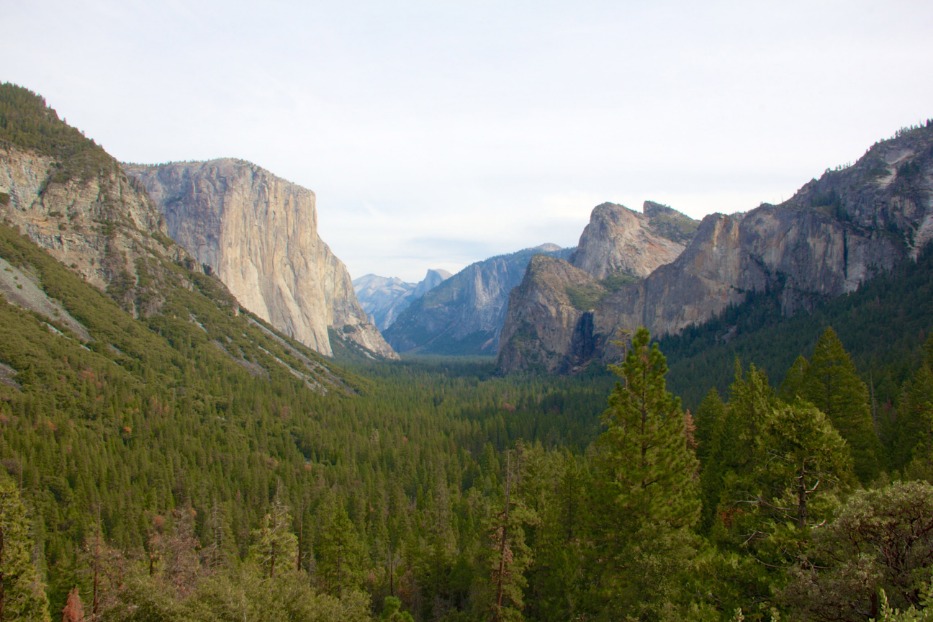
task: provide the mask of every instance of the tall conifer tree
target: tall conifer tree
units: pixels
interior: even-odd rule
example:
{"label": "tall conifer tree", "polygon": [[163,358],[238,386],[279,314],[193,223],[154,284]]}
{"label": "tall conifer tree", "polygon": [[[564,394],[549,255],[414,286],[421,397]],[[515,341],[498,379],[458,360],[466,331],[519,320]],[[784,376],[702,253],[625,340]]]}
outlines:
{"label": "tall conifer tree", "polygon": [[872,421],[868,388],[858,375],[855,367],[832,327],[826,329],[817,342],[802,387],[803,397],[823,411],[851,448],[856,475],[864,484],[876,477],[880,470],[880,444]]}
{"label": "tall conifer tree", "polygon": [[615,619],[629,615],[651,618],[658,615],[658,607],[671,608],[684,599],[683,587],[696,551],[692,533],[700,514],[697,458],[687,444],[684,414],[677,399],[666,390],[667,363],[656,344],[651,345],[648,330],[641,327],[635,334],[624,363],[611,369],[623,378],[610,395],[608,408],[604,414],[605,431],[596,441],[593,487],[593,565],[595,569],[593,610],[600,616]]}

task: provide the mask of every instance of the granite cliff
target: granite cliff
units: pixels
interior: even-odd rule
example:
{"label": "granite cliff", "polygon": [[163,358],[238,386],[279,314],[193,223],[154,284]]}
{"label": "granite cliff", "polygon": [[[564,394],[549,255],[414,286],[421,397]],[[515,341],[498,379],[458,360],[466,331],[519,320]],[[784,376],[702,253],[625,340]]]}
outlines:
{"label": "granite cliff", "polygon": [[572,371],[594,359],[611,360],[618,355],[612,343],[642,324],[657,336],[678,332],[687,326],[700,323],[745,300],[750,292],[770,291],[779,297],[783,313],[790,315],[820,301],[854,291],[863,282],[905,260],[912,259],[933,235],[933,126],[929,123],[872,146],[854,165],[826,173],[803,186],[791,199],[778,206],[765,204],[745,214],[707,216],[685,250],[672,262],[658,267],[645,278],[609,288],[599,269],[573,272],[551,262],[537,265],[511,297],[499,352],[500,371],[535,368],[550,371]]}
{"label": "granite cliff", "polygon": [[623,206],[610,203],[601,204],[593,209],[590,221],[582,233],[578,246],[570,261],[576,267],[599,279],[620,273],[636,277],[646,277],[658,267],[671,262],[681,253],[696,227],[697,223],[688,217],[666,206],[646,201],[644,214],[638,213]]}
{"label": "granite cliff", "polygon": [[254,164],[232,158],[203,162],[174,163],[154,166],[124,165],[125,170],[147,190],[164,215],[168,234],[210,271],[216,274],[243,306],[278,329],[323,354],[333,355],[331,336],[340,339],[352,347],[379,357],[392,358],[396,356],[359,305],[346,267],[318,236],[315,195],[309,190],[279,178]]}
{"label": "granite cliff", "polygon": [[539,254],[568,256],[570,251],[551,244],[541,246],[487,259],[470,265],[414,301],[385,332],[386,340],[399,352],[468,355],[491,355],[497,351],[498,341],[506,310],[509,292],[520,283],[531,258]]}
{"label": "granite cliff", "polygon": [[138,317],[157,312],[163,303],[161,288],[166,275],[161,261],[183,261],[187,255],[168,238],[164,220],[150,198],[127,177],[117,162],[98,145],[60,120],[38,95],[14,85],[0,85],[0,115],[4,120],[0,136],[0,213],[6,223],[13,226],[96,288],[107,291],[121,306]]}
{"label": "granite cliff", "polygon": [[499,365],[500,369],[541,369],[551,372],[567,372],[585,364],[603,344],[593,337],[595,322],[601,319],[593,308],[614,292],[640,282],[658,268],[675,260],[696,233],[698,222],[667,206],[647,201],[641,214],[617,204],[605,203],[595,207],[575,252],[565,261],[558,258],[534,257],[520,286],[513,291],[502,331]]}
{"label": "granite cliff", "polygon": [[424,279],[417,283],[405,282],[396,277],[384,277],[372,274],[368,274],[353,280],[354,289],[361,306],[380,331],[385,331],[412,302],[419,298],[451,276],[448,271],[436,269],[428,269]]}

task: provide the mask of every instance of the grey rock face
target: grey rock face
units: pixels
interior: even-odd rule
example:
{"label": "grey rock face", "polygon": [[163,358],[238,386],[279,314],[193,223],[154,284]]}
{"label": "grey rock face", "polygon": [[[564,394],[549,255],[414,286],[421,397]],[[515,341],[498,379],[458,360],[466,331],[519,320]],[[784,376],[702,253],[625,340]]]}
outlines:
{"label": "grey rock face", "polygon": [[[573,265],[600,279],[619,272],[638,277],[645,277],[658,267],[674,260],[684,250],[684,243],[670,239],[656,229],[648,215],[637,213],[623,206],[605,202],[593,209],[590,222],[583,231],[576,251],[570,260]],[[657,208],[664,208],[656,204],[651,204]]]}
{"label": "grey rock face", "polygon": [[311,191],[277,177],[257,166],[240,160],[223,159],[205,162],[179,163],[154,166],[125,165],[125,170],[146,188],[165,216],[169,235],[218,276],[242,305],[283,332],[323,354],[332,355],[329,330],[374,355],[389,358],[396,356],[357,302],[350,277],[345,267],[318,235],[315,196]]}
{"label": "grey rock face", "polygon": [[[686,249],[671,263],[659,266],[644,279],[600,292],[595,285],[557,265],[542,265],[537,274],[530,272],[511,300],[499,354],[500,370],[511,371],[537,365],[552,371],[572,370],[593,359],[611,360],[619,354],[613,350],[612,341],[643,324],[656,336],[680,332],[685,327],[711,319],[732,304],[742,303],[750,291],[778,291],[784,313],[789,315],[821,300],[854,291],[861,283],[914,256],[933,238],[933,124],[875,145],[854,166],[824,174],[803,186],[790,200],[779,206],[764,205],[744,215],[726,216],[717,213],[704,219]],[[592,290],[587,306],[576,305],[576,316],[566,310],[566,300],[554,291],[574,287]],[[603,274],[587,264],[591,274]],[[603,254],[612,266],[611,255]]]}
{"label": "grey rock face", "polygon": [[385,277],[369,274],[353,280],[354,289],[361,306],[380,331],[385,331],[395,320],[415,299],[419,298],[451,276],[449,272],[442,270],[429,269],[424,279],[417,283],[407,283],[396,277]]}
{"label": "grey rock face", "polygon": [[114,160],[111,166],[88,178],[57,179],[55,159],[9,145],[0,147],[0,187],[6,199],[0,208],[3,217],[59,261],[80,273],[85,280],[99,289],[109,291],[128,310],[138,315],[153,311],[162,304],[156,291],[140,296],[142,289],[137,272],[137,262],[146,262],[154,255],[176,260],[180,248],[163,246],[157,236],[166,232],[165,221],[145,192],[138,191]]}
{"label": "grey rock face", "polygon": [[496,352],[508,302],[509,292],[520,283],[531,258],[539,254],[569,255],[569,251],[550,244],[496,257],[472,264],[414,301],[385,332],[386,339],[397,351],[439,354],[492,354]]}
{"label": "grey rock face", "polygon": [[500,368],[509,371],[520,369],[550,372],[568,371],[574,364],[572,351],[575,345],[581,354],[587,351],[587,313],[592,319],[592,312],[584,308],[575,300],[577,292],[589,290],[597,295],[605,294],[605,290],[590,274],[561,259],[539,255],[532,258],[521,284],[512,291],[507,314],[501,334],[498,364]]}

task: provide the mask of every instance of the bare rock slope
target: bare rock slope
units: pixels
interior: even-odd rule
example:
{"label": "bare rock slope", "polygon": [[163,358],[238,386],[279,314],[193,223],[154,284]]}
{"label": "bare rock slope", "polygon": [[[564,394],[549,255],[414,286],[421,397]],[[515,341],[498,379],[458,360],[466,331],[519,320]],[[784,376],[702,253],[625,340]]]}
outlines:
{"label": "bare rock slope", "polygon": [[[695,230],[696,222],[670,208],[651,202],[645,202],[645,213],[638,213],[623,206],[610,203],[601,204],[592,210],[590,222],[583,231],[576,251],[570,260],[573,265],[599,280],[619,272],[636,277],[646,277],[658,267],[671,262],[683,251],[690,231]],[[687,231],[675,228],[676,235],[671,235],[671,228],[661,226],[670,222],[675,214],[680,217]]]}
{"label": "bare rock slope", "polygon": [[603,319],[594,310],[605,298],[642,280],[658,268],[674,261],[682,252],[697,230],[697,222],[669,207],[648,201],[644,205],[644,213],[638,213],[619,204],[603,203],[592,210],[590,222],[583,231],[577,248],[567,262],[557,258],[536,257],[531,263],[520,286],[512,292],[500,342],[499,365],[501,370],[540,369],[552,372],[567,372],[585,364],[607,341],[594,338],[595,323]]}
{"label": "bare rock slope", "polygon": [[179,250],[167,237],[164,219],[146,194],[138,191],[116,163],[101,149],[85,139],[80,156],[86,160],[87,170],[68,170],[68,166],[78,168],[73,162],[63,164],[61,158],[0,140],[0,210],[5,221],[14,226],[58,260],[81,274],[84,279],[96,288],[107,291],[129,311],[137,315],[145,315],[158,309],[161,303],[158,283],[153,282],[153,273],[145,268],[155,258],[180,259]]}

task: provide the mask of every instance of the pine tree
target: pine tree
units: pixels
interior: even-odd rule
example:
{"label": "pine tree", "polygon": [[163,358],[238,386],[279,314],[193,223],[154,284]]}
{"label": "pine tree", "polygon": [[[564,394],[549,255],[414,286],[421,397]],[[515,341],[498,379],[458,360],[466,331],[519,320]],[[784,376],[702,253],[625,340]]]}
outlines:
{"label": "pine tree", "polygon": [[704,531],[709,529],[712,524],[715,511],[720,499],[723,471],[722,441],[726,415],[726,408],[719,394],[715,389],[711,389],[698,407],[696,419],[697,455],[701,464],[700,484],[703,510],[701,524]]}
{"label": "pine tree", "polygon": [[780,388],[780,395],[781,399],[788,403],[792,403],[798,398],[805,397],[806,393],[805,390],[807,379],[809,375],[809,368],[810,364],[804,356],[798,356],[786,374]]}
{"label": "pine tree", "polygon": [[[720,499],[711,534],[720,547],[723,571],[730,579],[717,590],[730,611],[742,605],[747,620],[766,620],[774,589],[786,582],[786,573],[809,541],[810,528],[830,518],[837,494],[852,481],[850,453],[843,439],[821,411],[800,399],[790,406],[777,398],[763,373],[752,366],[744,375],[739,369],[732,387],[722,439],[723,448],[718,466],[722,481]],[[758,608],[749,608],[750,603],[759,603]]]}
{"label": "pine tree", "polygon": [[379,621],[390,622],[415,622],[410,613],[401,610],[402,605],[401,600],[396,596],[385,596],[383,609],[379,617]]}
{"label": "pine tree", "polygon": [[898,421],[900,435],[904,440],[899,448],[903,457],[911,459],[906,468],[906,473],[912,478],[925,480],[933,484],[933,369],[926,361],[917,371],[911,380],[906,383],[898,409]]}
{"label": "pine tree", "polygon": [[512,452],[507,452],[503,503],[491,518],[488,529],[487,563],[492,599],[490,605],[491,619],[495,622],[522,619],[521,611],[524,607],[524,589],[527,584],[525,573],[532,560],[532,552],[525,540],[525,526],[537,523],[537,516],[526,505],[516,492],[520,468],[512,462]]}
{"label": "pine tree", "polygon": [[586,479],[582,459],[568,451],[546,451],[539,444],[523,451],[522,462],[521,498],[538,519],[535,525],[524,530],[527,543],[532,549],[534,558],[526,573],[528,584],[524,592],[526,606],[523,612],[529,619],[545,621],[571,620],[577,618],[581,589],[580,582],[582,574],[582,538],[585,533],[585,517],[588,511],[585,486]]}
{"label": "pine tree", "polygon": [[341,500],[331,497],[323,504],[315,549],[317,556],[317,573],[320,582],[325,591],[340,598],[345,593],[359,588],[362,581],[363,559],[363,547],[355,528]]}
{"label": "pine tree", "polygon": [[666,361],[656,345],[650,346],[650,334],[642,327],[636,333],[623,365],[611,367],[624,381],[613,390],[603,418],[606,429],[595,443],[594,474],[592,485],[593,515],[590,571],[596,573],[591,582],[595,599],[589,606],[601,616],[612,618],[628,615],[657,616],[660,608],[675,607],[689,598],[682,592],[697,550],[692,530],[699,517],[698,462],[687,444],[684,416],[678,400],[665,389]]}
{"label": "pine tree", "polygon": [[159,556],[162,561],[161,578],[166,584],[180,596],[186,596],[193,588],[201,571],[199,551],[199,543],[194,532],[194,520],[197,512],[190,506],[172,511],[173,522],[172,529],[161,538]]}
{"label": "pine tree", "polygon": [[113,607],[120,597],[120,590],[126,581],[127,573],[127,563],[122,553],[107,543],[101,532],[100,518],[98,523],[92,531],[88,533],[79,555],[79,562],[84,569],[84,573],[91,586],[90,618],[94,619],[103,612]]}
{"label": "pine tree", "polygon": [[251,552],[251,556],[263,570],[263,574],[270,578],[274,578],[277,572],[281,573],[294,567],[297,554],[297,538],[293,532],[291,524],[292,520],[288,507],[277,494],[268,513],[264,516],[261,527],[254,533],[254,542]]}
{"label": "pine tree", "polygon": [[856,475],[864,484],[873,480],[880,471],[880,446],[871,415],[868,388],[858,375],[851,359],[832,328],[827,328],[818,340],[813,352],[803,385],[803,397],[824,412],[851,448]]}
{"label": "pine tree", "polygon": [[643,526],[663,524],[674,528],[695,526],[699,513],[698,482],[698,463],[695,455],[687,446],[684,417],[679,400],[666,390],[667,363],[656,344],[649,346],[650,336],[647,329],[641,328],[636,333],[624,363],[620,366],[612,366],[612,370],[624,379],[624,384],[618,384],[609,399],[609,407],[602,416],[606,429],[596,442],[596,461],[600,488],[611,501],[619,518],[636,530]]}
{"label": "pine tree", "polygon": [[813,509],[813,499],[818,494],[828,494],[851,483],[851,460],[844,441],[822,412],[808,404],[799,401],[792,405],[777,404],[767,419],[755,446],[757,457],[753,476],[759,487],[758,506],[776,522],[791,522],[801,530],[825,520],[830,514],[828,507]]}
{"label": "pine tree", "polygon": [[32,559],[33,543],[26,508],[22,501],[18,487],[4,472],[0,472],[0,622],[16,620],[46,622],[50,620],[49,606],[44,584],[37,568]]}

